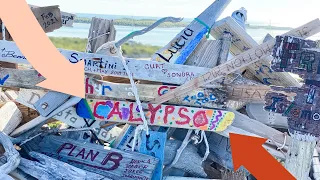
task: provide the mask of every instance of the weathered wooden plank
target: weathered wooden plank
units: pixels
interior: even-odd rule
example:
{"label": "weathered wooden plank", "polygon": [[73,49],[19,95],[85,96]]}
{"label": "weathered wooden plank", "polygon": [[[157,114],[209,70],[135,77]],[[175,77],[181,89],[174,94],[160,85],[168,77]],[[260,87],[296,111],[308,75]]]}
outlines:
{"label": "weathered wooden plank", "polygon": [[[143,61],[132,59],[127,59],[127,64],[129,68],[133,75],[133,78],[136,79],[167,83],[174,84],[182,84],[189,80],[201,75],[210,70],[209,68],[189,66],[176,64],[162,63],[157,62],[153,61]],[[67,59],[72,63],[76,63],[81,60],[85,60],[85,72],[90,74],[94,74],[108,76],[123,77],[127,77],[127,74],[122,63],[120,58],[116,57],[98,54],[80,52],[68,50],[59,49],[63,56]],[[3,61],[16,63],[23,64],[29,64],[28,62],[14,42],[4,41],[0,41],[0,50],[1,48],[0,56],[2,57],[0,60]],[[212,87],[217,84],[211,84],[211,88]]]}
{"label": "weathered wooden plank", "polygon": [[40,25],[46,33],[51,32],[62,27],[62,19],[60,11],[59,6],[46,6],[48,7],[43,7],[31,8],[32,11],[38,21]]}
{"label": "weathered wooden plank", "polygon": [[158,161],[156,158],[142,154],[133,152],[127,153],[129,152],[122,151],[115,149],[109,148],[105,149],[101,146],[93,144],[85,144],[72,140],[66,139],[56,136],[46,136],[39,145],[41,152],[49,156],[60,160],[68,163],[76,167],[108,177],[114,179],[135,179],[140,178],[147,179],[151,179],[153,173]]}
{"label": "weathered wooden plank", "polygon": [[[60,10],[61,15],[61,19],[62,23],[63,26],[72,27],[73,24],[76,16],[75,14],[65,12],[61,11]],[[37,8],[39,8],[39,6],[31,5],[29,3],[29,7],[32,9]]]}
{"label": "weathered wooden plank", "polygon": [[288,127],[287,118],[282,116],[282,115],[277,113],[265,111],[264,108],[264,103],[250,103],[246,105],[246,111],[249,117],[258,121],[269,126],[277,128],[282,128],[287,129]]}
{"label": "weathered wooden plank", "polygon": [[35,89],[39,87],[36,87],[36,85],[46,79],[37,72],[38,71],[32,70],[25,70],[6,68],[0,68],[0,86],[9,87],[31,88]]}
{"label": "weathered wooden plank", "polygon": [[216,20],[231,1],[232,0],[217,0],[212,4],[196,18],[172,40],[164,47],[159,50],[152,56],[152,60],[155,60],[161,62],[170,62],[176,64],[184,64],[184,63],[188,57],[193,51],[197,46],[205,34],[209,31],[210,27],[214,24]]}
{"label": "weathered wooden plank", "polygon": [[[191,92],[187,95],[179,97],[173,99],[168,102],[170,104],[175,104],[191,106],[200,107],[218,108],[222,108],[225,104],[226,99],[227,95],[225,91],[217,89],[209,88],[200,88]],[[93,78],[86,77],[86,85],[85,83],[86,91],[86,96],[90,98],[97,98],[101,99],[110,98],[122,99],[135,100],[132,90],[131,84],[124,84],[112,83],[104,81],[97,80]],[[139,96],[141,101],[150,101],[157,97],[162,95],[173,89],[177,86],[159,85],[155,85],[137,84],[136,86],[138,90]]]}
{"label": "weathered wooden plank", "polygon": [[40,99],[35,103],[34,104],[35,109],[43,116],[47,116],[57,108],[67,101],[67,100],[70,96],[70,95],[58,92],[50,91],[47,93]]}
{"label": "weathered wooden plank", "polygon": [[37,152],[30,152],[29,155],[37,161],[34,161],[22,158],[20,163],[18,167],[20,169],[24,172],[38,179],[52,179],[77,180],[94,179],[92,180],[108,179],[101,175],[86,171],[75,167],[66,163],[57,160]]}
{"label": "weathered wooden plank", "polygon": [[[212,28],[211,34],[215,37],[219,37],[221,32],[227,31],[232,34],[232,44],[230,50],[231,54],[235,56],[251,48],[258,46],[258,43],[254,41],[254,39],[237,23],[231,17],[227,17],[220,21],[215,24]],[[265,84],[269,85],[271,84],[275,85],[292,86],[299,86],[299,83],[288,73],[279,73],[275,72],[269,68],[270,66],[270,62],[273,58],[266,57],[248,66],[247,69],[252,73]],[[291,31],[287,34],[298,36],[302,36],[299,34],[306,29],[302,29],[299,31],[294,31],[296,32]]]}
{"label": "weathered wooden plank", "polygon": [[0,144],[2,145],[4,152],[2,152],[4,157],[6,158],[6,163],[0,166],[0,174],[8,174],[15,169],[16,169],[20,162],[20,155],[18,151],[16,150],[8,136],[6,135],[2,132],[0,132]]}
{"label": "weathered wooden plank", "polygon": [[[77,128],[83,127],[86,125],[85,120],[81,117],[77,115],[76,110],[75,108],[71,107],[62,111],[53,117],[55,119],[65,123],[70,126]],[[32,109],[34,109],[34,108],[33,104],[39,100],[39,99],[45,95],[45,92],[41,90],[34,90],[22,89],[19,91],[19,95],[16,101]],[[98,138],[104,141],[111,143],[117,135],[104,129],[105,128],[100,128],[101,124],[100,126],[101,121],[97,121],[90,125],[89,127],[95,128]]]}
{"label": "weathered wooden plank", "polygon": [[162,174],[164,157],[164,153],[165,143],[167,139],[166,133],[164,132],[149,131],[149,135],[147,136],[145,131],[143,131],[142,136],[139,152],[145,154],[155,157],[159,159],[159,163],[157,165],[154,173],[152,177],[152,179],[156,180],[158,179],[162,179]]}
{"label": "weathered wooden plank", "polygon": [[[194,89],[209,83],[213,81],[223,77],[244,67],[267,57],[271,55],[274,44],[275,46],[275,41],[272,40],[254,48],[252,48],[242,53],[237,56],[232,58],[231,60],[226,63],[211,69],[210,71],[203,75],[189,81],[183,85],[168,93],[155,99],[156,100],[151,102],[157,104],[163,103],[177,96],[182,95]],[[288,33],[292,33],[297,34],[297,32],[303,31],[307,33],[302,34],[303,37],[311,36],[320,31],[320,19],[315,20],[310,22],[304,25],[292,30]]]}
{"label": "weathered wooden plank", "polygon": [[272,89],[268,86],[260,85],[255,86],[245,85],[231,85],[226,87],[228,91],[228,98],[234,100],[246,101],[255,102],[264,102],[265,100],[265,98],[266,94]]}
{"label": "weathered wooden plank", "polygon": [[[215,131],[219,132],[224,130],[230,125],[231,125],[235,114],[224,110],[212,109],[202,109],[180,106],[163,105],[159,105],[147,104],[143,103],[142,108],[144,109],[145,115],[149,125],[162,126],[169,127],[193,129],[197,129],[209,131]],[[77,114],[85,118],[94,119],[105,121],[125,123],[136,124],[142,124],[142,120],[140,117],[140,113],[135,102],[129,102],[106,100],[83,99],[78,103],[77,108]]]}
{"label": "weathered wooden plank", "polygon": [[0,131],[8,135],[13,131],[14,131],[17,126],[19,125],[22,120],[22,114],[14,102],[7,102],[5,105],[0,108]]}

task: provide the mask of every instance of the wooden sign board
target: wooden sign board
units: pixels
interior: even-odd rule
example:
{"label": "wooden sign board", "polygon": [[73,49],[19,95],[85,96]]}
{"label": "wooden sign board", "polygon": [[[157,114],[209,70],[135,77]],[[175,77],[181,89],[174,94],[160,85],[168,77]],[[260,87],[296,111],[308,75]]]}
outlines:
{"label": "wooden sign board", "polygon": [[38,71],[32,70],[26,70],[7,68],[0,68],[0,86],[7,87],[13,87],[28,88],[37,89],[36,85],[46,79],[37,72]]}
{"label": "wooden sign board", "polygon": [[[168,93],[155,99],[152,103],[157,104],[163,103],[177,96],[185,94],[190,91],[209,83],[221,78],[240,69],[260,60],[264,59],[272,54],[273,46],[275,45],[275,41],[271,40],[259,46],[250,49],[234,57],[225,63],[213,68],[208,72],[203,75],[199,76],[196,78],[191,80],[183,85]],[[287,33],[295,33],[302,30],[307,33],[302,34],[303,37],[305,37],[313,35],[320,31],[320,19],[315,20],[297,28],[292,30]]]}
{"label": "wooden sign board", "polygon": [[[76,15],[71,13],[60,11],[61,15],[61,18],[62,26],[72,27],[75,19]],[[31,5],[29,3],[29,7],[32,9],[37,8],[39,8],[39,6]]]}
{"label": "wooden sign board", "polygon": [[121,151],[116,149],[108,148],[107,149],[102,146],[94,144],[88,143],[84,144],[73,140],[60,137],[56,136],[46,136],[39,145],[40,147],[40,152],[54,158],[79,168],[102,175],[109,178],[116,179],[142,179],[151,180],[155,168],[158,163],[158,159],[154,158],[154,157],[138,153]]}
{"label": "wooden sign board", "polygon": [[45,7],[42,7],[32,8],[32,10],[34,14],[40,25],[46,33],[49,32],[51,32],[62,27],[62,22],[61,15],[60,11],[59,6],[49,6]]}
{"label": "wooden sign board", "polygon": [[278,72],[291,72],[300,75],[304,79],[307,84],[311,84],[320,87],[320,50],[312,49],[310,48],[316,48],[317,44],[315,41],[309,40],[304,40],[300,38],[297,38],[289,36],[276,36],[276,43],[275,48],[273,54],[274,58],[271,68]]}
{"label": "wooden sign board", "polygon": [[[223,110],[215,109],[203,109],[180,106],[146,104],[144,103],[142,108],[144,109],[145,115],[149,125],[171,127],[178,128],[195,129],[218,132],[224,131],[228,126],[232,124],[234,117],[234,113]],[[135,102],[130,102],[106,100],[84,99],[77,104],[77,114],[82,117],[104,121],[137,124],[143,124],[139,110]]]}
{"label": "wooden sign board", "polygon": [[[224,107],[226,103],[227,97],[226,91],[212,88],[199,88],[183,96],[175,98],[169,101],[168,104],[176,104],[197,107],[220,108]],[[135,100],[131,85],[130,84],[110,83],[111,82],[97,80],[93,78],[86,77],[85,84],[86,92],[86,96],[90,98],[99,99],[103,99],[112,98],[128,100]],[[151,101],[155,98],[164,94],[177,87],[176,86],[158,85],[135,84],[138,90],[139,96],[141,101]]]}
{"label": "wooden sign board", "polygon": [[232,85],[226,87],[228,91],[228,98],[234,100],[242,101],[259,102],[264,102],[265,100],[265,95],[269,92],[270,88],[269,86],[259,85]]}
{"label": "wooden sign board", "polygon": [[[52,118],[55,119],[75,128],[80,128],[86,126],[85,120],[81,117],[77,115],[76,110],[75,108],[71,107],[70,107],[59,113]],[[40,90],[36,90],[20,89],[18,99],[17,97],[16,101],[32,109],[35,109],[34,104],[42,97],[46,94],[44,91]],[[104,123],[100,121],[96,121],[89,127],[95,128],[98,138],[102,140],[110,143],[114,141],[115,137],[119,135],[112,132],[114,131],[109,131],[99,127],[104,124]]]}
{"label": "wooden sign board", "polygon": [[[201,75],[202,75],[210,70],[209,68],[182,65],[165,63],[161,63],[153,61],[143,61],[132,59],[127,59],[127,64],[135,79],[167,83],[174,84],[183,84],[188,81]],[[60,53],[67,59],[72,63],[76,63],[80,61],[80,60],[84,60],[85,64],[85,72],[90,74],[94,74],[106,76],[127,77],[127,74],[120,58],[116,57],[98,54],[88,53],[59,49]],[[22,64],[29,64],[29,63],[20,51],[16,44],[14,42],[6,41],[0,41],[0,50],[1,61]],[[214,83],[213,83],[209,87],[220,87]]]}
{"label": "wooden sign board", "polygon": [[301,88],[290,88],[272,87],[278,91],[282,91],[286,93],[294,93],[297,95],[293,98],[288,96],[283,93],[268,93],[266,97],[266,103],[265,110],[268,111],[279,113],[288,118],[288,124],[290,132],[298,132],[304,134],[310,134],[315,136],[320,137],[320,134],[319,130],[320,126],[319,119],[320,121],[320,101],[316,100],[320,98],[320,88],[313,86],[306,85]]}
{"label": "wooden sign board", "polygon": [[159,50],[152,56],[152,60],[160,62],[169,62],[173,64],[184,64],[184,63],[200,42],[204,35],[209,31],[210,27],[214,24],[216,20],[221,14],[226,7],[232,0],[218,0],[213,2],[213,3],[185,28],[172,40],[164,47]]}

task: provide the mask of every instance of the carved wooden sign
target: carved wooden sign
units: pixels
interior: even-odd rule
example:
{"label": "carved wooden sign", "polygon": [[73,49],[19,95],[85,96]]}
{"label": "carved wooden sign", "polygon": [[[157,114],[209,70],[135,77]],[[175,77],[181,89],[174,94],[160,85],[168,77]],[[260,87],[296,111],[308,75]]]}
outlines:
{"label": "carved wooden sign", "polygon": [[45,7],[42,7],[32,8],[32,10],[34,14],[40,25],[46,33],[49,32],[51,32],[62,27],[62,22],[61,15],[60,11],[59,6],[49,6]]}
{"label": "carved wooden sign", "polygon": [[40,147],[40,152],[49,156],[65,162],[76,167],[108,177],[114,179],[140,179],[151,180],[155,168],[158,162],[158,159],[151,156],[146,155],[134,152],[127,152],[115,149],[109,148],[102,148],[104,147],[99,145],[88,143],[86,144],[69,139],[64,138],[56,136],[46,136],[39,145]]}
{"label": "carved wooden sign", "polygon": [[227,86],[228,94],[228,98],[234,100],[246,101],[255,102],[264,102],[265,100],[265,95],[269,92],[270,88],[269,86],[259,85],[230,85],[232,86]]}
{"label": "carved wooden sign", "polygon": [[[223,110],[215,109],[203,109],[180,106],[165,105],[143,104],[142,107],[145,111],[145,115],[149,125],[170,127],[192,129],[197,129],[217,132],[225,130],[228,126],[232,124],[234,117],[234,113]],[[139,110],[135,102],[130,102],[106,100],[82,99],[77,106],[77,114],[82,117],[91,119],[95,119],[105,121],[125,123],[136,124],[143,124]]]}
{"label": "carved wooden sign", "polygon": [[161,62],[169,62],[173,64],[184,64],[190,54],[192,53],[206,33],[210,30],[210,27],[214,24],[216,20],[231,1],[232,0],[217,0],[212,4],[196,18],[185,28],[172,40],[164,47],[159,50],[152,56],[152,60],[155,60]]}

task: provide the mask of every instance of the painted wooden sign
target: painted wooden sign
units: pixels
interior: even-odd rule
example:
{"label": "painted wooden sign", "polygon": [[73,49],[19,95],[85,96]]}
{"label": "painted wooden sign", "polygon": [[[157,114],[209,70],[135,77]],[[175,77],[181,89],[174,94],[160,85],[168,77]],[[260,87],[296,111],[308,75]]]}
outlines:
{"label": "painted wooden sign", "polygon": [[[55,119],[65,123],[70,126],[77,128],[80,128],[86,126],[85,120],[81,117],[77,115],[76,110],[75,108],[71,107],[70,107],[59,113],[53,117]],[[44,91],[40,90],[36,90],[20,89],[18,99],[17,97],[16,101],[32,109],[35,109],[33,105],[42,97],[46,94]],[[103,128],[99,128],[105,123],[100,121],[96,121],[88,127],[94,128],[99,139],[104,140],[102,141],[110,142],[114,141],[114,140],[117,135]]]}
{"label": "painted wooden sign", "polygon": [[[170,127],[192,129],[197,129],[209,131],[215,131],[217,132],[225,130],[228,126],[232,124],[234,117],[234,113],[223,110],[215,109],[203,109],[180,106],[165,105],[143,104],[143,108],[145,111],[145,115],[149,125],[161,126]],[[139,108],[135,102],[130,102],[106,100],[83,99],[78,103],[77,108],[77,114],[82,117],[91,119],[95,119],[105,121],[125,123],[136,124],[142,124],[143,122],[140,116]]]}
{"label": "painted wooden sign", "polygon": [[259,85],[232,85],[226,87],[228,91],[228,98],[234,100],[246,101],[255,102],[264,102],[265,100],[265,95],[269,92],[271,88],[269,86]]}
{"label": "painted wooden sign", "polygon": [[144,130],[141,136],[142,136],[139,152],[145,154],[155,157],[159,159],[159,162],[156,168],[152,178],[153,180],[162,179],[162,173],[163,167],[164,155],[165,143],[167,139],[167,136],[165,132],[163,132],[149,131],[149,135],[147,136],[145,131]]}
{"label": "painted wooden sign", "polygon": [[210,30],[210,27],[214,24],[216,20],[221,14],[226,7],[232,0],[217,0],[212,4],[194,20],[184,29],[172,40],[164,47],[159,50],[152,56],[152,60],[155,60],[161,62],[169,62],[175,64],[184,64],[184,63],[197,46],[206,33]]}
{"label": "painted wooden sign", "polygon": [[278,72],[291,72],[300,75],[304,79],[307,84],[312,84],[320,87],[319,85],[320,83],[318,80],[320,79],[320,50],[312,49],[317,47],[317,42],[310,40],[304,40],[300,38],[297,38],[289,36],[276,36],[276,43],[275,48],[273,53],[274,59],[271,66],[272,69]]}
{"label": "painted wooden sign", "polygon": [[11,87],[31,88],[34,89],[38,87],[34,86],[46,79],[37,72],[38,71],[32,70],[24,70],[8,68],[0,68],[0,86]]}
{"label": "painted wooden sign", "polygon": [[[72,27],[75,19],[76,15],[71,13],[60,11],[61,15],[61,18],[62,26]],[[31,9],[38,8],[39,8],[39,6],[31,5],[29,3],[29,5]]]}
{"label": "painted wooden sign", "polygon": [[62,27],[62,20],[60,11],[59,6],[48,6],[46,7],[39,7],[30,9],[33,11],[33,12],[41,27],[43,28],[44,32],[51,32]]}
{"label": "painted wooden sign", "polygon": [[[275,41],[271,40],[259,46],[250,49],[246,51],[231,59],[225,63],[213,68],[208,72],[196,78],[191,80],[183,85],[168,93],[155,99],[156,100],[151,102],[157,104],[163,103],[177,96],[185,94],[190,91],[209,83],[214,81],[240,69],[260,60],[265,58],[271,55],[274,44],[275,46]],[[318,19],[290,31],[289,33],[300,31],[303,29],[307,33],[303,35],[303,37],[310,36],[315,34],[320,31],[320,20]]]}
{"label": "painted wooden sign", "polygon": [[[230,48],[230,51],[233,56],[236,56],[245,51],[251,48],[255,47],[259,45],[241,26],[237,24],[234,19],[230,17],[227,17],[217,22],[216,22],[212,28],[211,34],[217,39],[224,31],[230,32],[232,36],[232,44]],[[270,69],[270,61],[273,59],[270,57],[266,57],[246,67],[246,69],[256,76],[262,82],[267,85],[290,86],[299,86],[299,83],[288,73],[277,73]],[[315,33],[308,29],[303,27],[295,31],[291,31],[285,34],[289,35],[305,38]],[[319,27],[314,29],[315,31],[319,31]],[[318,18],[312,22],[319,21]]]}
{"label": "painted wooden sign", "polygon": [[[161,63],[153,61],[143,61],[132,59],[127,59],[127,64],[135,79],[145,80],[159,82],[174,84],[182,84],[209,71],[209,68],[188,66],[184,65],[173,64],[165,63]],[[59,49],[60,53],[67,59],[72,63],[76,63],[81,60],[85,60],[85,72],[90,74],[94,74],[108,76],[123,77],[127,77],[127,74],[122,63],[120,58],[116,57],[98,54],[86,53],[74,51]],[[0,41],[0,61],[3,61],[21,64],[29,64],[29,63],[20,51],[14,42],[6,41]],[[209,87],[214,87],[219,85],[212,83]]]}
{"label": "painted wooden sign", "polygon": [[320,131],[319,133],[320,123],[319,124],[320,116],[320,102],[316,99],[319,99],[320,95],[320,91],[319,87],[306,85],[301,88],[290,88],[272,87],[279,91],[281,90],[287,93],[294,93],[297,95],[293,98],[288,98],[288,96],[282,93],[268,93],[266,97],[266,103],[265,110],[268,111],[279,113],[288,118],[288,124],[290,132],[298,132],[304,134],[310,134],[315,136],[320,137]]}
{"label": "painted wooden sign", "polygon": [[69,164],[82,169],[99,174],[112,179],[140,179],[151,180],[155,168],[158,163],[158,159],[151,156],[133,152],[127,153],[129,152],[122,151],[115,149],[110,148],[106,149],[99,145],[89,143],[85,144],[73,140],[60,137],[56,136],[46,136],[39,145],[40,147],[40,152],[54,158],[68,163]]}
{"label": "painted wooden sign", "polygon": [[[226,91],[212,88],[199,88],[183,96],[174,98],[167,103],[170,104],[175,104],[191,106],[196,107],[221,108],[225,106],[227,95]],[[114,98],[120,99],[135,100],[131,85],[129,84],[111,83],[106,81],[102,81],[91,78],[86,77],[85,84],[86,92],[86,96],[97,99]],[[160,85],[155,85],[137,84],[136,86],[138,90],[139,96],[141,101],[150,101],[157,97],[167,93],[171,90],[176,88],[176,86]]]}

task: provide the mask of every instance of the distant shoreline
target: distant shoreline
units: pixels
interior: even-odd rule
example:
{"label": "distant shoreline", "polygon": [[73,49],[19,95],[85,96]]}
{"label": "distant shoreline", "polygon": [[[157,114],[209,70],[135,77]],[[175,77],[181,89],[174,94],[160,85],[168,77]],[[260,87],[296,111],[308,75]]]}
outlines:
{"label": "distant shoreline", "polygon": [[[114,19],[114,25],[124,26],[128,26],[145,27],[149,26],[155,22],[157,20],[151,19],[138,19],[126,18],[123,18],[119,19]],[[258,25],[246,24],[246,27],[249,29],[263,29],[282,30],[291,30],[294,28],[288,27],[268,26],[262,25]],[[159,26],[161,28],[170,28],[185,27],[191,22],[187,22],[184,21],[176,23],[166,22],[164,23]],[[91,24],[91,18],[87,17],[76,17],[75,19],[75,23],[78,23]]]}

